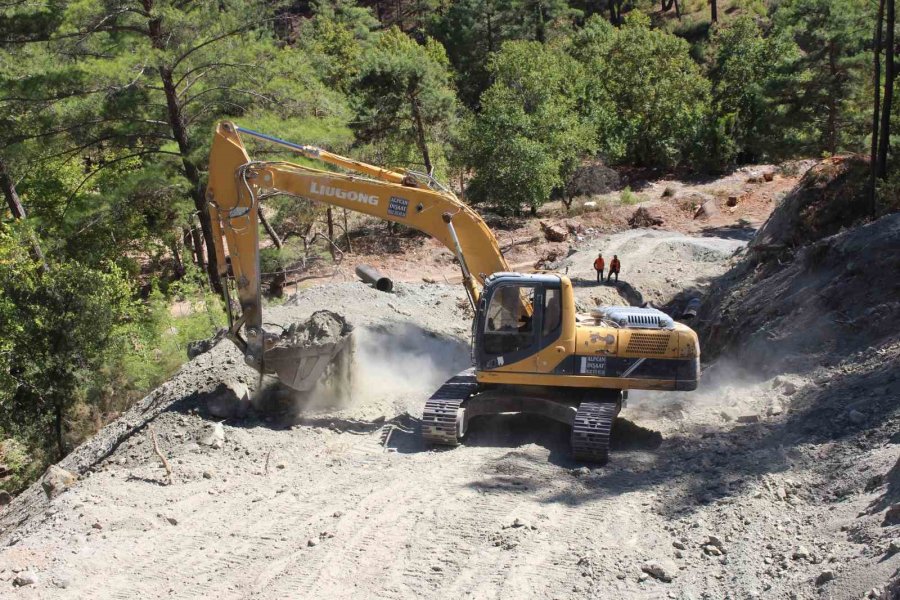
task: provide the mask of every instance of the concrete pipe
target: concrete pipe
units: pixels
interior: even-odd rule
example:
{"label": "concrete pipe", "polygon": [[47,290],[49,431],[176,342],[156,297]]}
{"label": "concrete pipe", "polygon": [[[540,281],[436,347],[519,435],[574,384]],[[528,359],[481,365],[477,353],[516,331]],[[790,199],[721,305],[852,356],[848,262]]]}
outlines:
{"label": "concrete pipe", "polygon": [[393,287],[393,283],[391,279],[382,274],[376,269],[370,265],[366,264],[360,264],[355,269],[356,275],[365,282],[373,284],[377,290],[384,292],[391,292]]}
{"label": "concrete pipe", "polygon": [[681,316],[682,319],[692,319],[696,317],[699,310],[702,302],[700,297],[695,297],[688,301],[683,312]]}

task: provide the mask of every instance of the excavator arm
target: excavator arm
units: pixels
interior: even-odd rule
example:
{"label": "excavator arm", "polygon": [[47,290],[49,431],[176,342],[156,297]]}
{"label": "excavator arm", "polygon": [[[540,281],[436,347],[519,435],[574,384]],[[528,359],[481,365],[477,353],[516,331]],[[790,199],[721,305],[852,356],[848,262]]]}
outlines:
{"label": "excavator arm", "polygon": [[[275,343],[274,336],[265,332],[262,325],[259,250],[258,204],[264,198],[280,194],[298,197],[348,209],[406,225],[436,238],[456,255],[460,263],[465,288],[474,306],[485,278],[495,272],[507,271],[508,267],[494,235],[478,214],[428,176],[383,169],[308,146],[302,146],[239,127],[229,122],[221,122],[217,127],[211,149],[207,195],[220,274],[226,282],[232,275],[240,305],[241,315],[232,314],[229,287],[225,284],[230,323],[229,337],[244,351],[246,363],[262,372],[265,352]],[[251,161],[241,138],[242,133],[284,146],[306,156],[356,173],[336,173],[287,162]],[[243,326],[245,338],[239,334]]]}

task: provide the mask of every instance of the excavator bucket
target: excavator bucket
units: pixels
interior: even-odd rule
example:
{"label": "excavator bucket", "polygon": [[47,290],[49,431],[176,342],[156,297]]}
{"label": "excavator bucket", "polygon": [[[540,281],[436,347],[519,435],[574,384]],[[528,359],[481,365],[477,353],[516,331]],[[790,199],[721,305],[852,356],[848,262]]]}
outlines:
{"label": "excavator bucket", "polygon": [[339,387],[348,380],[352,358],[352,326],[339,314],[326,310],[314,312],[306,321],[292,324],[277,338],[272,341],[264,356],[263,364],[265,373],[276,375],[283,384],[300,392],[312,391],[321,383]]}
{"label": "excavator bucket", "polygon": [[266,371],[275,374],[281,382],[297,391],[306,392],[313,390],[319,383],[327,380],[329,375],[333,373],[337,376],[344,376],[344,369],[334,368],[350,361],[348,355],[352,352],[351,337],[349,333],[336,341],[320,344],[313,344],[306,346],[278,345],[266,352],[265,357]]}

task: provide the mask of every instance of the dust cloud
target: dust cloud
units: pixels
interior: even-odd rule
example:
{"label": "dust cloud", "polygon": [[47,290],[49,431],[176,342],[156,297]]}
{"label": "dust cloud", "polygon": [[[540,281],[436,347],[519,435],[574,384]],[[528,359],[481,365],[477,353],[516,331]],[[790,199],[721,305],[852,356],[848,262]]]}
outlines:
{"label": "dust cloud", "polygon": [[420,404],[448,378],[470,366],[469,345],[459,339],[441,335],[408,323],[398,323],[356,330],[352,370],[351,401],[355,404],[374,401],[378,405],[389,403],[407,408],[414,404]]}
{"label": "dust cloud", "polygon": [[461,339],[437,333],[410,323],[391,323],[382,325],[354,328],[350,345],[335,358],[313,390],[309,392],[297,392],[272,380],[260,396],[257,407],[269,413],[286,413],[296,419],[316,415],[339,414],[342,418],[361,419],[389,418],[403,412],[413,413],[421,409],[425,400],[448,378],[470,366],[469,345]]}

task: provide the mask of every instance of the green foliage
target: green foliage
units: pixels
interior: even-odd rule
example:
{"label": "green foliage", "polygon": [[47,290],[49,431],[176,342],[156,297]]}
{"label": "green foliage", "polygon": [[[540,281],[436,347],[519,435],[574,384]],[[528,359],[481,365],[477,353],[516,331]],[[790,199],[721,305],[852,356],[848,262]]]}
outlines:
{"label": "green foliage", "polygon": [[385,146],[389,149],[398,149],[402,152],[412,147],[417,149],[420,160],[413,160],[409,154],[388,153],[388,162],[395,162],[399,159],[428,168],[433,166],[430,153],[430,145],[448,139],[454,119],[456,103],[447,56],[439,42],[429,38],[422,45],[393,27],[383,34],[366,58],[354,87],[357,114],[353,127],[359,140]]}
{"label": "green foliage", "polygon": [[637,203],[641,201],[640,197],[631,190],[630,186],[626,186],[620,194],[620,200],[621,204],[628,205],[632,205]]}
{"label": "green foliage", "polygon": [[17,228],[0,234],[0,295],[3,299],[0,327],[5,333],[0,361],[3,383],[0,387],[0,431],[38,444],[37,440],[53,440],[59,455],[66,451],[64,418],[67,412],[80,399],[85,387],[108,357],[121,333],[121,328],[136,312],[131,286],[121,271],[111,264],[101,271],[75,261],[53,262],[44,270],[28,254],[27,232]]}
{"label": "green foliage", "polygon": [[592,17],[581,31],[574,36],[570,51],[583,65],[587,79],[583,111],[595,129],[600,152],[608,161],[616,163],[624,162],[646,166],[673,166],[685,161],[701,136],[709,109],[710,86],[697,65],[691,60],[686,42],[670,34],[649,28],[647,19],[636,12],[630,13],[625,25],[619,29],[612,28],[600,17]]}
{"label": "green foliage", "polygon": [[581,11],[563,0],[461,0],[449,4],[445,11],[436,12],[428,32],[442,43],[457,74],[457,85],[461,99],[469,108],[477,108],[482,94],[491,84],[489,64],[491,56],[500,50],[504,42],[512,40],[532,40],[543,42],[561,36],[572,26],[572,22],[581,15]]}
{"label": "green foliage", "polygon": [[872,5],[862,0],[784,0],[773,15],[773,38],[779,44],[778,59],[768,91],[775,110],[772,116],[782,133],[782,147],[790,153],[819,154],[824,150],[833,154],[840,151],[863,149],[867,123],[870,118],[871,98],[867,83],[871,61],[867,48],[872,36]]}
{"label": "green foliage", "polygon": [[466,193],[474,202],[489,202],[506,211],[518,211],[523,205],[535,209],[548,200],[554,188],[562,187],[583,157],[594,149],[594,131],[577,113],[578,98],[582,95],[583,75],[580,65],[562,51],[534,42],[507,42],[492,60],[490,67],[494,82],[481,98],[482,111],[467,123],[464,134],[467,163],[477,170]]}
{"label": "green foliage", "polygon": [[725,27],[716,29],[712,37],[713,61],[710,74],[713,84],[713,105],[716,116],[713,131],[718,143],[712,144],[718,163],[724,165],[736,161],[759,161],[774,149],[769,147],[773,134],[767,92],[771,84],[772,66],[778,55],[778,47],[774,42],[763,37],[762,31],[754,19],[745,16],[732,21]]}
{"label": "green foliage", "polygon": [[102,407],[105,412],[120,412],[149,390],[166,380],[182,365],[186,358],[186,349],[189,342],[209,338],[228,322],[223,307],[217,296],[202,289],[203,274],[194,269],[185,278],[169,286],[165,295],[156,285],[143,305],[140,313],[121,328],[118,343],[118,350],[104,365],[90,392],[92,404]]}
{"label": "green foliage", "polygon": [[298,44],[302,52],[298,53],[302,58],[302,63],[307,64],[310,60],[324,83],[345,93],[349,91],[352,83],[358,75],[363,52],[370,48],[374,37],[372,32],[380,25],[368,8],[359,7],[355,3],[345,0],[321,0],[313,4],[313,17],[302,22],[299,29]]}

